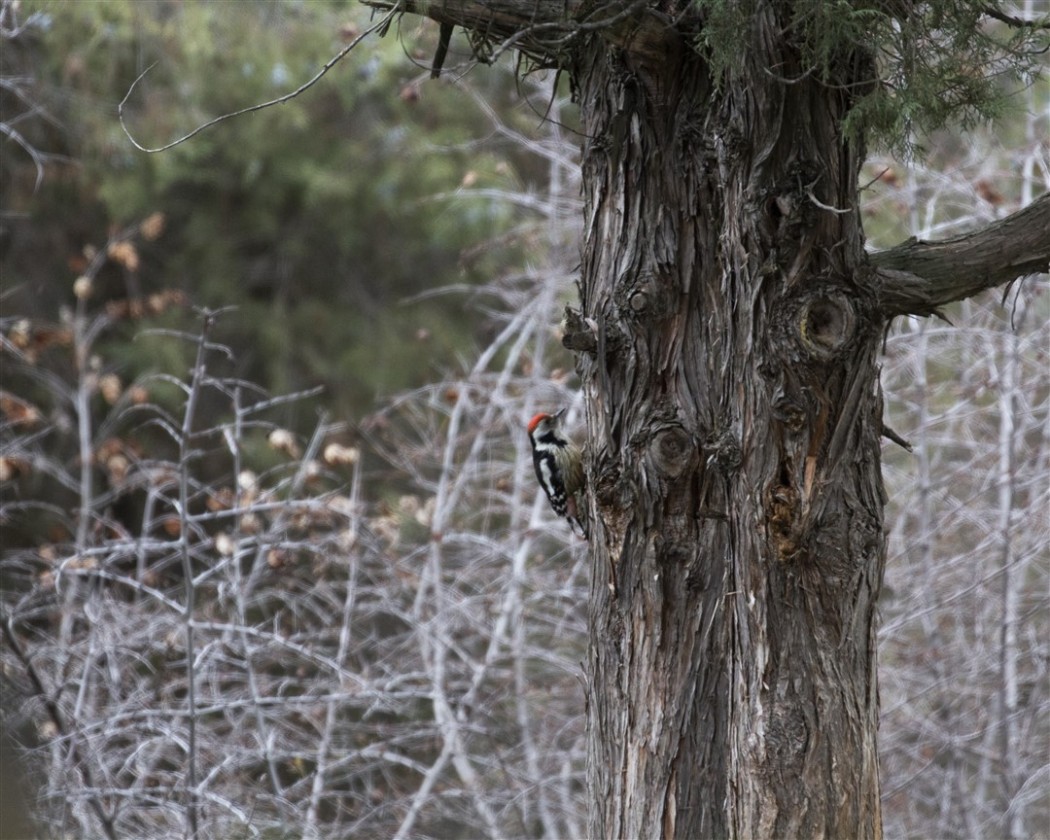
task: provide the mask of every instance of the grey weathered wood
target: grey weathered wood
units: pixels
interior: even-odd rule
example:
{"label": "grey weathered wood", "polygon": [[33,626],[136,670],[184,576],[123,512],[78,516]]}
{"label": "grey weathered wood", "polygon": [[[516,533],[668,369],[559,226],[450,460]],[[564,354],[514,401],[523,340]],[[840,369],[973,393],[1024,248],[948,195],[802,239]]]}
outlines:
{"label": "grey weathered wood", "polygon": [[585,220],[580,311],[567,318],[586,397],[592,579],[588,681],[590,836],[597,838],[881,837],[877,744],[876,607],[885,559],[880,445],[882,406],[877,360],[887,319],[921,312],[1045,266],[1047,201],[972,238],[944,243],[908,243],[877,255],[864,254],[856,180],[864,154],[840,130],[842,118],[870,75],[872,57],[861,50],[841,56],[830,79],[809,75],[797,48],[784,40],[786,4],[755,2],[740,68],[717,87],[704,62],[690,46],[703,25],[692,4],[406,0],[401,8],[508,42],[571,74],[583,118]]}

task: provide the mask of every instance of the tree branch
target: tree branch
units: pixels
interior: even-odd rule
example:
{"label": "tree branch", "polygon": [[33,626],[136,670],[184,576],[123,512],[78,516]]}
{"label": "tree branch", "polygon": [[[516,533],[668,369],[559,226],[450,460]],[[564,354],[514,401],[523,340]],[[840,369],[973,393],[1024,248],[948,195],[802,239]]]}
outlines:
{"label": "tree branch", "polygon": [[1050,18],[1042,20],[1027,20],[1014,16],[1008,15],[997,9],[993,6],[989,5],[983,9],[983,13],[988,16],[1016,28],[1050,29]]}
{"label": "tree branch", "polygon": [[870,254],[869,259],[881,282],[881,300],[884,313],[888,316],[933,314],[943,305],[970,297],[986,289],[1007,283],[1025,275],[1050,271],[1050,193],[1046,193],[1025,208],[976,232],[938,242],[927,242],[912,238],[890,249]]}
{"label": "tree branch", "polygon": [[669,17],[651,6],[648,0],[607,0],[603,2],[588,0],[361,0],[364,4],[380,10],[392,10],[427,17],[445,26],[457,26],[483,36],[487,41],[499,43],[497,53],[513,47],[549,66],[561,66],[571,40],[583,32],[599,31],[604,38],[642,59],[666,60],[669,48],[677,44],[681,38]]}

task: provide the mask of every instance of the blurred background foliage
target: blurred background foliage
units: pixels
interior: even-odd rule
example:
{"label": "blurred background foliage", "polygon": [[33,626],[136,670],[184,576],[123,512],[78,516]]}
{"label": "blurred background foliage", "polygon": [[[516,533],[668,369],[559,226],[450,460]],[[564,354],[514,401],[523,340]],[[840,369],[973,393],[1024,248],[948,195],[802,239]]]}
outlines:
{"label": "blurred background foliage", "polygon": [[[484,189],[543,190],[545,173],[517,148],[495,136],[485,114],[456,88],[425,73],[436,42],[435,26],[406,26],[353,52],[308,92],[277,107],[225,122],[166,152],[150,155],[134,149],[117,122],[117,106],[138,76],[152,66],[129,98],[125,110],[128,128],[143,146],[161,146],[217,116],[289,93],[309,78],[368,24],[367,11],[341,1],[222,3],[131,0],[73,3],[59,1],[23,4],[32,26],[4,48],[3,76],[30,79],[38,113],[18,126],[31,146],[49,156],[38,185],[36,162],[8,141],[3,156],[3,310],[57,322],[61,306],[72,304],[72,284],[110,234],[152,216],[162,222],[159,234],[135,245],[135,259],[110,259],[95,281],[92,303],[141,299],[165,289],[181,290],[191,306],[237,306],[216,337],[235,349],[242,376],[279,392],[325,385],[324,404],[341,417],[360,418],[377,398],[432,380],[486,338],[464,289],[489,280],[528,254],[529,238],[514,228],[522,212],[485,196]],[[507,122],[528,131],[540,122],[544,103],[527,102],[510,72],[473,74],[470,82]],[[128,343],[149,318],[113,335],[106,357],[127,381],[146,370],[186,368],[158,346]],[[417,294],[453,285],[461,292],[412,302]],[[9,114],[23,105],[5,90],[5,109]],[[288,421],[310,427],[310,413]],[[447,64],[455,74],[456,44]],[[500,237],[498,250],[480,245]]]}

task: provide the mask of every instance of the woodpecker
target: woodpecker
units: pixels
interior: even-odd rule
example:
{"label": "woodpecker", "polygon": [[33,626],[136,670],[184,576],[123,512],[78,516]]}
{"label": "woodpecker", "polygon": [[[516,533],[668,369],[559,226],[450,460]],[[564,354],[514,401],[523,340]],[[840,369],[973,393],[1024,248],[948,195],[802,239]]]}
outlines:
{"label": "woodpecker", "polygon": [[527,428],[533,454],[533,460],[537,478],[556,514],[567,518],[571,527],[575,526],[584,538],[588,539],[588,530],[585,518],[582,514],[577,496],[583,490],[584,482],[582,455],[581,449],[562,434],[560,426],[564,409],[554,414],[538,413],[529,422]]}

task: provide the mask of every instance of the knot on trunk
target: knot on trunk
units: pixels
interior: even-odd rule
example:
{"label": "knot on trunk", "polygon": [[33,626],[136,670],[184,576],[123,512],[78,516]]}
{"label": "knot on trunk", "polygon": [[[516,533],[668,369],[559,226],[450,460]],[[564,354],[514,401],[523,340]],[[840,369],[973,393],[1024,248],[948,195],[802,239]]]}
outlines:
{"label": "knot on trunk", "polygon": [[697,448],[691,436],[680,426],[670,426],[657,432],[652,439],[650,451],[653,462],[662,475],[669,479],[674,479],[681,475],[691,464],[695,464]]}
{"label": "knot on trunk", "polygon": [[851,343],[855,335],[856,317],[853,305],[842,292],[833,291],[803,300],[798,312],[796,323],[796,336],[810,356],[822,361],[831,360]]}
{"label": "knot on trunk", "polygon": [[595,356],[597,349],[597,327],[593,320],[584,318],[582,313],[567,305],[565,311],[562,323],[563,334],[562,343],[565,348],[573,352],[580,352]]}
{"label": "knot on trunk", "polygon": [[740,441],[731,429],[725,428],[704,440],[703,447],[707,454],[706,466],[715,465],[724,475],[736,470],[740,465],[742,458],[742,451]]}
{"label": "knot on trunk", "polygon": [[637,277],[626,277],[618,285],[615,295],[615,300],[620,316],[627,320],[636,322],[648,320],[656,320],[666,317],[675,311],[675,302],[671,292],[672,278],[662,273],[647,270],[639,273]]}

